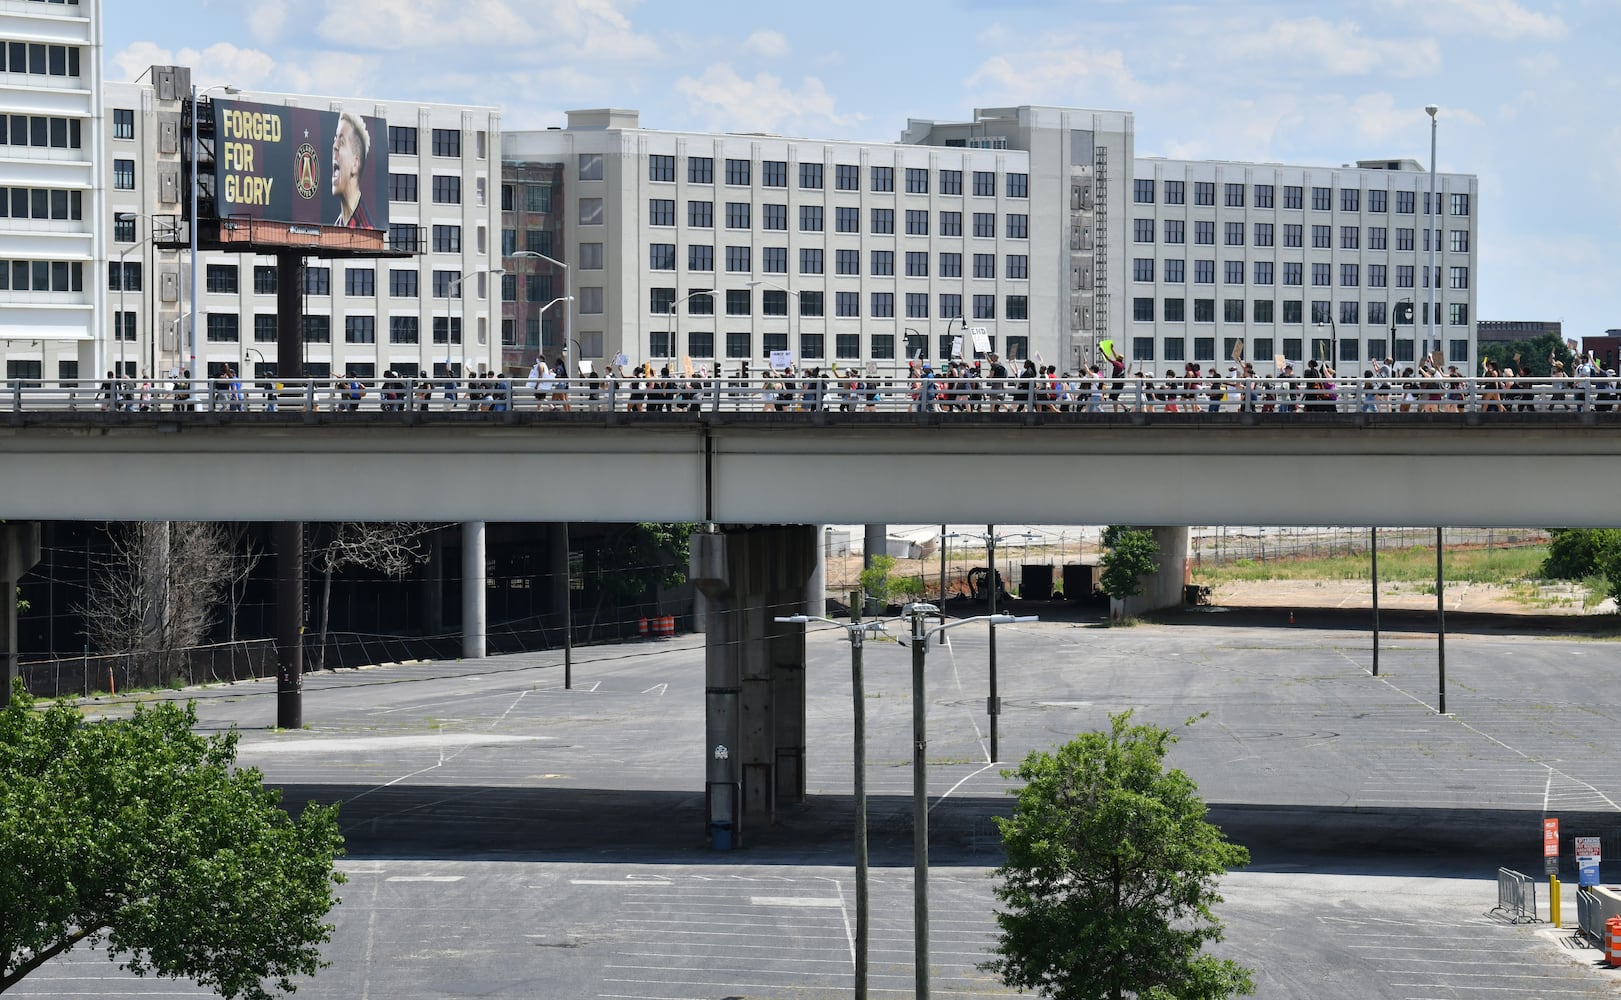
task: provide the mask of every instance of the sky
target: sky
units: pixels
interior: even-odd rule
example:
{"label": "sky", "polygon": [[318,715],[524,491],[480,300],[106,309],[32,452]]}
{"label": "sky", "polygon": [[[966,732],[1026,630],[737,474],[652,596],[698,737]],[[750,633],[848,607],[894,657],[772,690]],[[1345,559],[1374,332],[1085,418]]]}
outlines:
{"label": "sky", "polygon": [[964,121],[976,107],[1041,104],[1133,111],[1137,154],[1334,166],[1362,159],[1413,158],[1428,167],[1430,128],[1424,105],[1439,104],[1438,170],[1478,175],[1477,319],[1562,321],[1573,340],[1621,326],[1614,265],[1621,257],[1621,82],[1621,4],[1613,0],[1203,0],[1193,3],[1128,0],[822,0],[783,4],[731,0],[105,0],[106,79],[131,80],[154,62],[193,65],[199,84],[346,97],[497,106],[507,131],[562,126],[567,108],[637,108],[643,127],[895,141],[909,118]]}

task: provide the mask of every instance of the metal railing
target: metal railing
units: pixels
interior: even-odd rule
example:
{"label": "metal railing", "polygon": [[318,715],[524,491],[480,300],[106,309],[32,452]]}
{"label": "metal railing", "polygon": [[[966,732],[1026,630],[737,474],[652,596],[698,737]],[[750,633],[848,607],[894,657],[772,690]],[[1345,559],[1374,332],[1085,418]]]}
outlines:
{"label": "metal railing", "polygon": [[971,375],[880,376],[784,373],[764,376],[606,377],[532,380],[525,377],[354,379],[111,379],[91,382],[15,378],[0,384],[0,407],[12,413],[57,412],[163,415],[201,413],[230,417],[237,414],[395,412],[404,414],[466,412],[503,413],[814,413],[851,419],[868,412],[996,419],[1015,414],[1027,419],[1059,414],[1102,419],[1114,414],[1152,414],[1181,419],[1217,413],[1370,415],[1418,413],[1602,415],[1621,412],[1621,380],[1607,377],[1266,378],[1202,379],[983,378]]}
{"label": "metal railing", "polygon": [[1591,942],[1602,949],[1606,930],[1603,922],[1607,919],[1604,903],[1598,895],[1585,888],[1578,887],[1576,897],[1576,901],[1579,932]]}
{"label": "metal railing", "polygon": [[1507,868],[1499,868],[1497,874],[1497,905],[1489,912],[1506,914],[1514,925],[1523,922],[1533,923],[1538,922],[1535,883],[1530,877]]}

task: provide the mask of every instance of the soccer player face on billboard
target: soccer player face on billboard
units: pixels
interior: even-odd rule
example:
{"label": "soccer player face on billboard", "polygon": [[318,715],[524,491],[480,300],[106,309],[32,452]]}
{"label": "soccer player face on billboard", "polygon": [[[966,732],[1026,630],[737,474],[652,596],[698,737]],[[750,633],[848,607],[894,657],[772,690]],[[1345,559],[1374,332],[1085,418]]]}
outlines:
{"label": "soccer player face on billboard", "polygon": [[361,199],[361,171],[364,160],[364,140],[356,131],[355,126],[349,116],[340,116],[332,144],[331,193],[340,200],[340,211],[337,224],[348,225]]}

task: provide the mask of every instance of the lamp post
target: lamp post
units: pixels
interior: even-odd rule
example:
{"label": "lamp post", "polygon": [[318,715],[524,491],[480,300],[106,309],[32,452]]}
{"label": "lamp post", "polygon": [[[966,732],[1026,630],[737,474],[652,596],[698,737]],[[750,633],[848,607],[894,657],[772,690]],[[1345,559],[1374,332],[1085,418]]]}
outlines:
{"label": "lamp post", "polygon": [[[125,291],[127,287],[126,265],[128,255],[150,243],[157,234],[149,232],[147,236],[133,243],[119,253],[119,283],[118,314],[115,320],[115,333],[119,342],[118,378],[122,379],[126,372],[126,354],[125,350],[126,332],[123,327],[125,314]],[[121,222],[132,222],[141,216],[136,213],[121,212],[115,214],[115,220]]]}
{"label": "lamp post", "polygon": [[853,793],[855,813],[856,895],[855,1000],[866,1000],[868,983],[869,923],[867,816],[865,781],[866,756],[863,650],[864,639],[868,633],[878,634],[884,632],[883,621],[859,622],[859,601],[851,603],[853,621],[842,623],[821,616],[799,615],[774,618],[779,623],[804,624],[815,621],[844,629],[851,645],[852,661],[853,741]]}
{"label": "lamp post", "polygon": [[799,332],[798,318],[800,311],[800,292],[794,290],[776,282],[765,279],[751,279],[747,284],[751,288],[761,285],[766,285],[780,290],[793,297],[795,301],[795,306],[793,314],[790,318],[790,329],[793,341],[792,347],[796,358],[800,357]]}
{"label": "lamp post", "polygon": [[[554,300],[543,307],[537,315],[537,323],[543,325],[543,316],[546,308],[562,301],[574,302],[572,291],[572,270],[569,265],[548,255],[536,251],[526,250],[518,250],[509,255],[514,258],[527,257],[539,259],[563,269],[565,277],[565,291],[563,296]],[[572,342],[572,321],[573,309],[569,308],[565,313],[565,343],[564,350],[566,354],[568,344]],[[525,290],[521,290],[518,297],[520,318],[521,321]],[[537,343],[537,353],[544,344]],[[537,341],[541,340],[537,330]]]}
{"label": "lamp post", "polygon": [[[1337,329],[1332,310],[1332,303],[1329,303],[1329,311],[1324,315],[1331,332],[1331,344],[1330,355],[1328,359],[1330,367],[1337,369],[1339,362],[1337,346]],[[1316,324],[1319,330],[1325,324],[1320,319]]]}
{"label": "lamp post", "polygon": [[[1440,216],[1436,180],[1436,146],[1438,105],[1431,104],[1424,107],[1431,120],[1431,137],[1429,213],[1426,221],[1427,239],[1430,244],[1430,257],[1429,304],[1427,320],[1426,349],[1427,355],[1430,341],[1435,337],[1437,297],[1439,278],[1436,266],[1439,235],[1435,230],[1436,217]],[[1436,350],[1440,349],[1437,341]]]}
{"label": "lamp post", "polygon": [[928,818],[926,764],[926,711],[924,678],[928,641],[931,637],[948,629],[982,621],[994,624],[1037,621],[1035,616],[985,615],[945,622],[931,629],[925,624],[929,616],[941,617],[938,607],[924,603],[906,605],[902,614],[911,620],[910,640],[912,657],[913,717],[914,902],[914,997],[918,1000],[929,1000],[929,928],[927,891],[928,875]]}
{"label": "lamp post", "polygon": [[[194,82],[191,87],[191,134],[190,139],[192,170],[190,198],[189,248],[190,256],[191,314],[189,329],[190,357],[190,368],[195,378],[197,373],[198,339],[196,320],[199,311],[198,304],[198,191],[200,179],[198,175],[200,146],[198,137],[199,97],[217,89],[231,95],[240,94],[240,89],[230,85],[218,85],[205,88],[200,92]],[[215,210],[217,214],[218,204],[216,190]]]}
{"label": "lamp post", "polygon": [[[484,274],[499,275],[504,273],[503,268],[485,268],[476,270],[447,281],[447,309],[446,314],[447,360],[449,356],[449,348],[451,333],[451,315],[450,298],[460,298],[463,284],[468,278]],[[460,342],[462,347],[462,378],[466,378],[467,362],[465,320],[465,305],[463,311],[464,328],[461,332]]]}

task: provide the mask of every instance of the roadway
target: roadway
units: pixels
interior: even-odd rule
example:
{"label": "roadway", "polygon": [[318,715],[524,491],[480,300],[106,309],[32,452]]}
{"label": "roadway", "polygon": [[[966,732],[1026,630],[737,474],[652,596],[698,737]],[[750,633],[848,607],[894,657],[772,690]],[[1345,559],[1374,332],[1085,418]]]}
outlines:
{"label": "roadway", "polygon": [[[342,799],[351,852],[329,969],[299,989],[308,997],[829,997],[849,994],[853,889],[850,849],[849,650],[841,636],[821,633],[809,641],[809,801],[729,855],[705,849],[702,810],[703,647],[695,638],[582,650],[567,692],[555,656],[540,654],[315,675],[307,679],[306,732],[276,733],[273,681],[195,691],[205,728],[243,727],[241,758],[287,788],[289,801]],[[1388,635],[1379,679],[1368,676],[1365,634],[1277,626],[1216,613],[1123,630],[1043,622],[998,631],[1003,753],[1011,761],[1134,707],[1141,718],[1174,726],[1198,711],[1211,714],[1185,731],[1172,759],[1198,780],[1216,821],[1253,852],[1253,866],[1224,879],[1229,939],[1216,950],[1256,967],[1261,998],[1603,998],[1615,983],[1545,926],[1510,926],[1489,918],[1499,864],[1540,877],[1540,821],[1545,811],[1563,818],[1568,872],[1571,834],[1596,834],[1621,847],[1621,706],[1603,694],[1615,661],[1612,643],[1478,634],[1448,636],[1449,718],[1433,714],[1434,641],[1416,632]],[[963,628],[929,658],[933,956],[939,995],[1003,995],[975,966],[992,940],[989,870],[999,859],[992,817],[1008,810],[1007,784],[985,757],[984,636]],[[910,992],[909,654],[879,642],[866,647],[874,877],[874,996]],[[37,996],[192,995],[189,986],[130,979],[89,953],[55,963],[14,992]]]}

